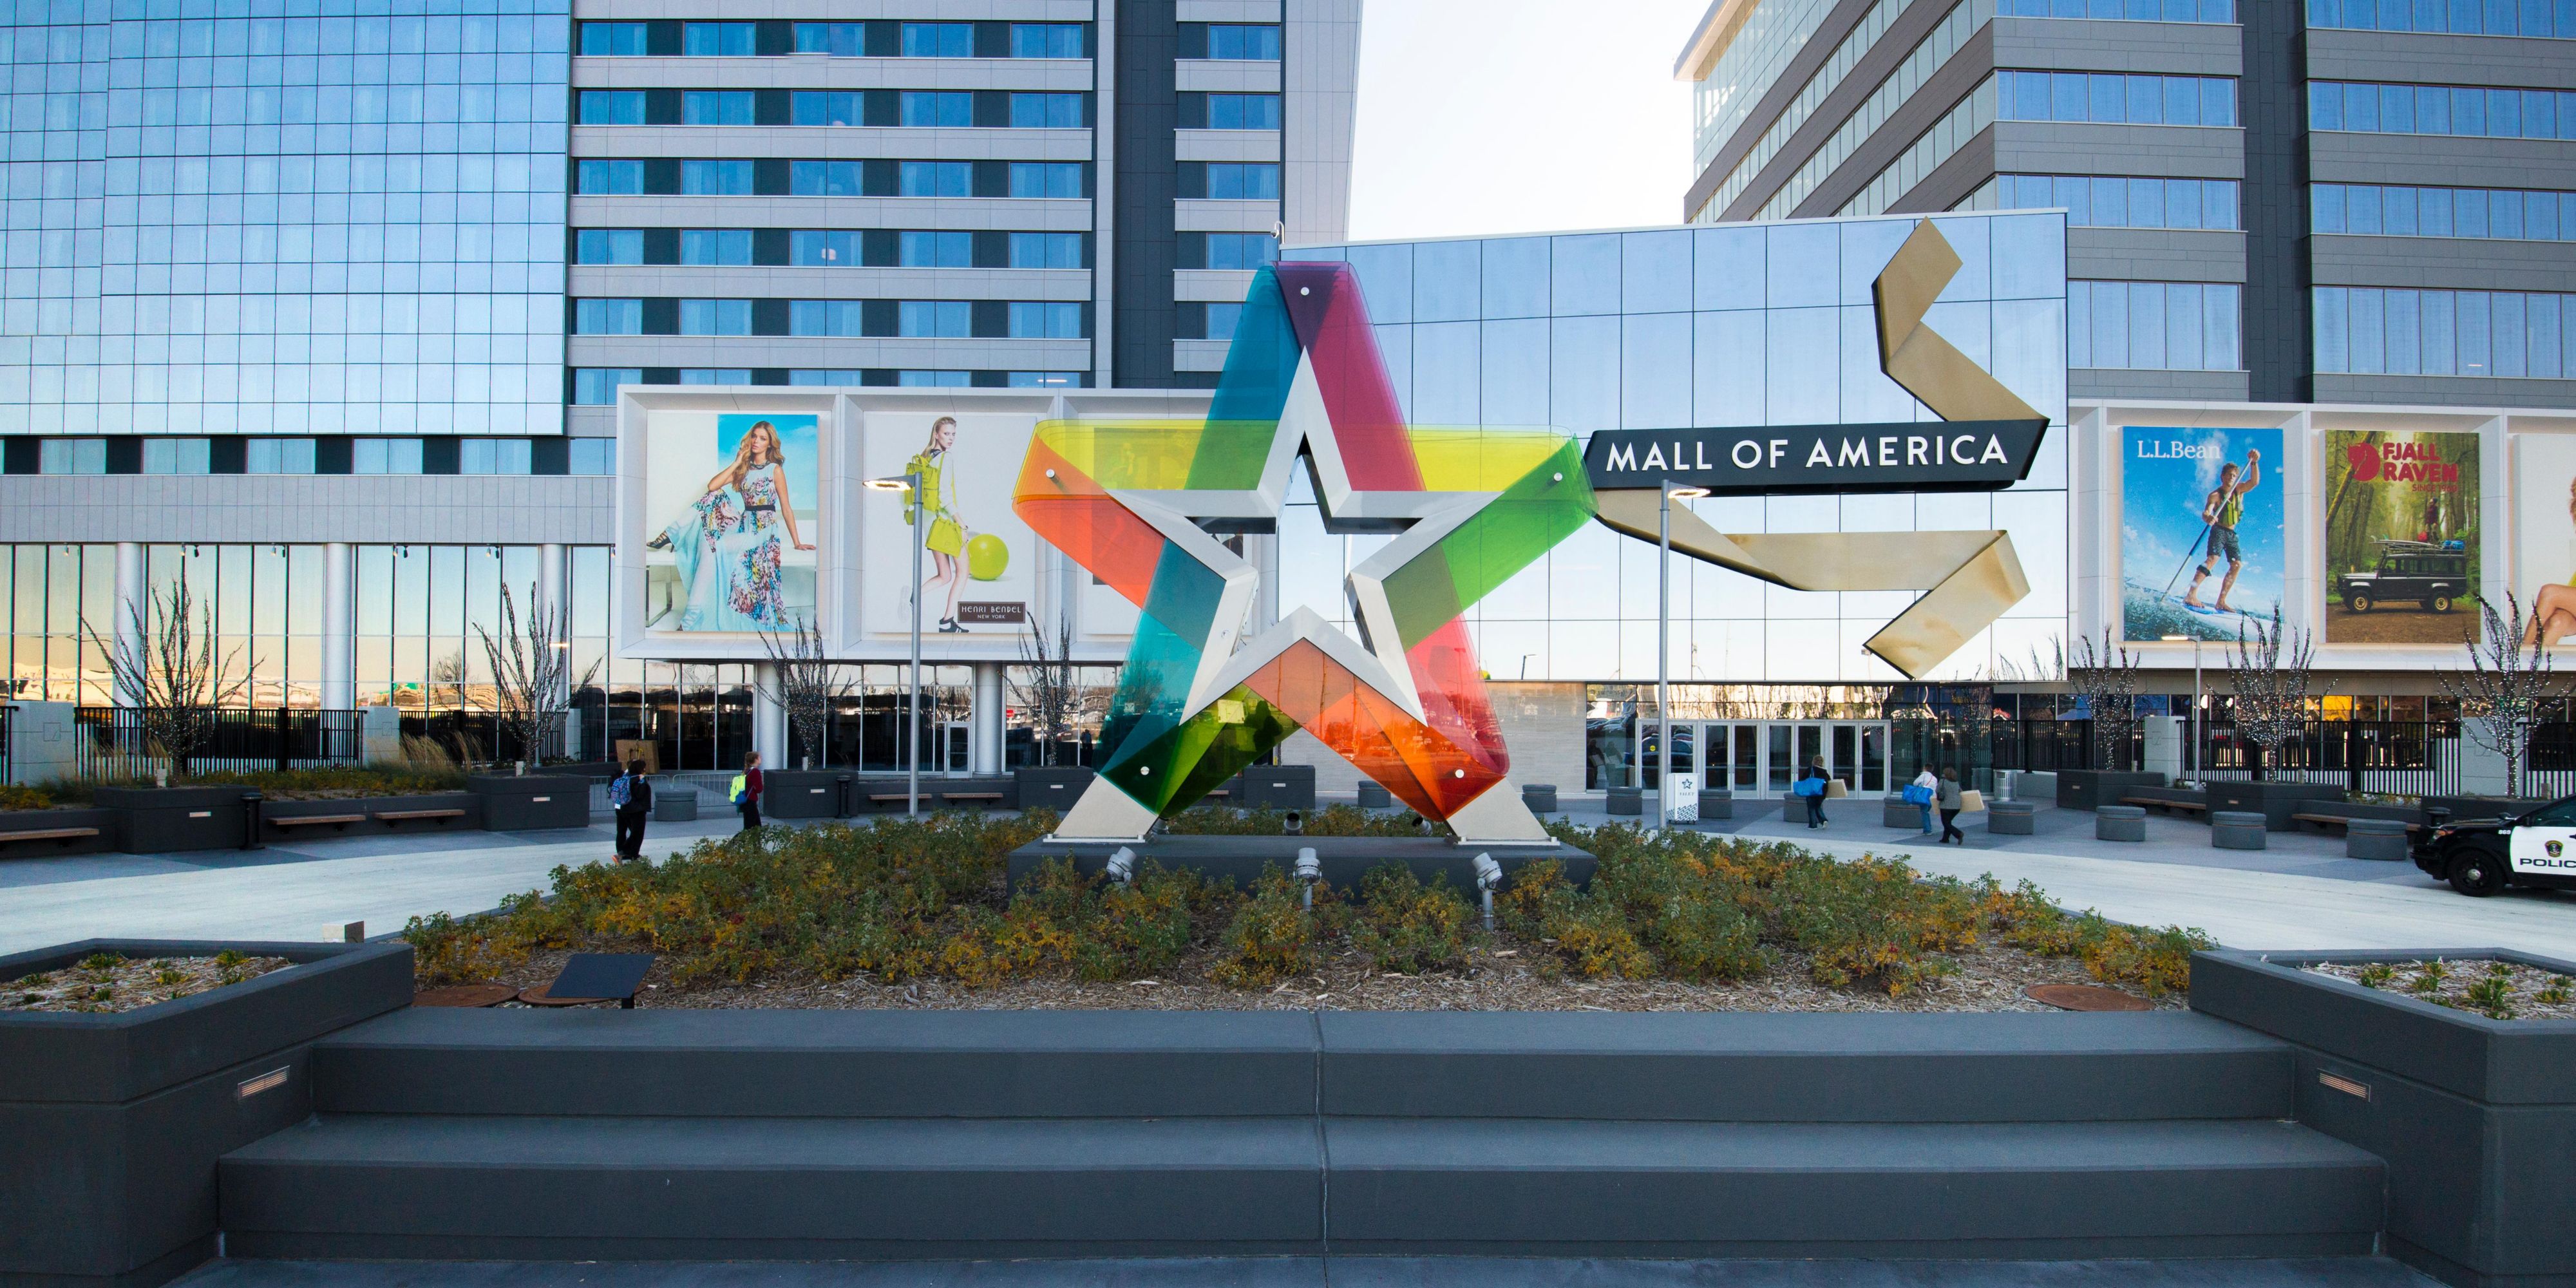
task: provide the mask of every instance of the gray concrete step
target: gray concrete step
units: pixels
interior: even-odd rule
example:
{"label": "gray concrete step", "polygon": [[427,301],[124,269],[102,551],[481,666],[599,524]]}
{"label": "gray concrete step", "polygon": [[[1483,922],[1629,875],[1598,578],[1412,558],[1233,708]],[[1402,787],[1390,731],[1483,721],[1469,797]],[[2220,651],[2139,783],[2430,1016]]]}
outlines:
{"label": "gray concrete step", "polygon": [[1386,1252],[1572,1256],[2302,1256],[2368,1253],[2379,1224],[2382,1166],[2375,1158],[2294,1125],[2265,1122],[2021,1124],[1742,1124],[1441,1119],[930,1120],[479,1117],[331,1115],[236,1151],[222,1162],[223,1225],[232,1256],[379,1259],[801,1259]]}

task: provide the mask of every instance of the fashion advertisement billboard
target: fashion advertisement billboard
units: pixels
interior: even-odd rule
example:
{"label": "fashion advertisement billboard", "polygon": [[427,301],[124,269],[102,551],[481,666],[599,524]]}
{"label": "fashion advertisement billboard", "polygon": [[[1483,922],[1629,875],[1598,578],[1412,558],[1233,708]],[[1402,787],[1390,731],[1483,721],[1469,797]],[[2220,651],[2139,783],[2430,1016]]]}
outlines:
{"label": "fashion advertisement billboard", "polygon": [[2481,570],[2479,437],[2476,433],[2391,430],[2330,430],[2323,435],[2324,485],[2321,497],[2325,601],[2324,642],[2334,644],[2455,644],[2478,631],[2475,601]]}
{"label": "fashion advertisement billboard", "polygon": [[648,428],[644,497],[645,630],[656,632],[711,633],[789,630],[814,620],[817,558],[824,527],[818,416],[810,413],[758,413],[664,410],[653,413]]}
{"label": "fashion advertisement billboard", "polygon": [[2552,646],[2576,640],[2576,435],[2526,434],[2514,438],[2515,577],[2512,589],[2531,621],[2524,644],[2545,631]]}
{"label": "fashion advertisement billboard", "polygon": [[1012,487],[1038,418],[1024,413],[871,410],[865,414],[862,432],[864,477],[876,480],[919,474],[920,492],[867,490],[863,498],[868,587],[862,595],[861,633],[875,641],[908,635],[913,625],[911,598],[905,591],[916,530],[921,547],[921,628],[926,640],[944,636],[962,644],[977,636],[1013,641],[1024,635],[1035,610],[1037,539],[1012,511]]}
{"label": "fashion advertisement billboard", "polygon": [[2176,635],[2212,640],[2235,640],[2249,618],[2268,621],[2286,594],[2285,482],[2280,476],[2283,434],[2279,428],[2192,428],[2129,426],[2122,437],[2122,521],[2123,635],[2129,641],[2154,641]]}

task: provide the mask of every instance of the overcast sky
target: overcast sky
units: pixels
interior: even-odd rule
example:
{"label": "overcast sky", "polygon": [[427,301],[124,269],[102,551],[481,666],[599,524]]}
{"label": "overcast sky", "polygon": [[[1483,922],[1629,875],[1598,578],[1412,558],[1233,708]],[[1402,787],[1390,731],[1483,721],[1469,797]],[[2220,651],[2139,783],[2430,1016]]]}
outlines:
{"label": "overcast sky", "polygon": [[1707,0],[1364,0],[1350,232],[1354,241],[1678,223],[1690,172],[1689,86],[1672,78],[1671,67]]}

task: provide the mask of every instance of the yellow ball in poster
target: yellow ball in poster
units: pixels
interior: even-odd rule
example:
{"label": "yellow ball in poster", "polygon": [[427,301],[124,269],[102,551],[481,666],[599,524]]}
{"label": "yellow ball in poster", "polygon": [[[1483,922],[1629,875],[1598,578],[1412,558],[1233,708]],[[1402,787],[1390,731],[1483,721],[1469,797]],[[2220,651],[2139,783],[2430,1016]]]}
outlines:
{"label": "yellow ball in poster", "polygon": [[1006,571],[1009,560],[1009,551],[1004,541],[996,535],[985,533],[974,536],[967,544],[965,552],[968,570],[973,579],[980,581],[997,581]]}

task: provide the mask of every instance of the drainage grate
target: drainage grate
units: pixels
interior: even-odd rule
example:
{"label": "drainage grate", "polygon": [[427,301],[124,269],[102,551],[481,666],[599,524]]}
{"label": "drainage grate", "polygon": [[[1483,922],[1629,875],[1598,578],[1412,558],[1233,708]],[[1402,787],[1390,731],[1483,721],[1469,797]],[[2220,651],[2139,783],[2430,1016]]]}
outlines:
{"label": "drainage grate", "polygon": [[2335,1074],[2321,1071],[2318,1076],[2319,1083],[2329,1089],[2353,1096],[2364,1101],[2369,1101],[2372,1097],[2370,1088],[2367,1084]]}
{"label": "drainage grate", "polygon": [[237,1088],[237,1099],[245,1100],[282,1086],[289,1080],[290,1067],[282,1067],[242,1081]]}

